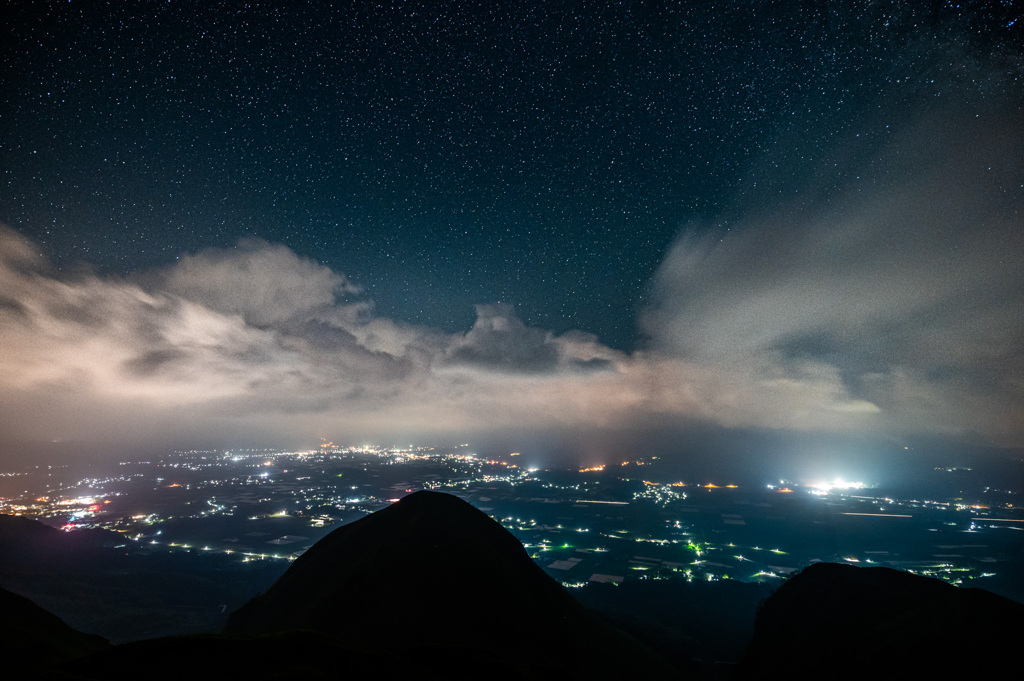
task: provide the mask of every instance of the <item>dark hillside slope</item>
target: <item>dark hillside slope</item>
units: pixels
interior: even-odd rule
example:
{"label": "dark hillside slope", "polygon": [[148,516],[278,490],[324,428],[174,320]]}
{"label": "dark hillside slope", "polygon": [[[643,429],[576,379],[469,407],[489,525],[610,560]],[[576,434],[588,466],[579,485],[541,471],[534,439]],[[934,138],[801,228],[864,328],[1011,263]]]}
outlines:
{"label": "dark hillside slope", "polygon": [[0,588],[0,657],[5,671],[17,673],[19,678],[51,678],[51,666],[101,650],[109,645],[102,637],[81,633],[71,628],[57,617],[21,596]]}
{"label": "dark hillside slope", "polygon": [[84,529],[71,532],[63,532],[38,521],[24,517],[0,514],[0,546],[4,551],[4,559],[0,567],[0,574],[22,569],[35,570],[48,567],[55,562],[70,560],[79,561],[96,559],[105,555],[108,548],[125,541],[117,532],[98,529]]}
{"label": "dark hillside slope", "polygon": [[960,589],[941,581],[881,567],[858,567],[820,562],[810,566],[783,584],[764,604],[758,614],[753,642],[734,674],[734,679],[806,679],[826,675],[832,679],[892,678],[896,679],[997,678],[1016,666],[1018,649],[1024,629],[1024,606],[981,589]]}

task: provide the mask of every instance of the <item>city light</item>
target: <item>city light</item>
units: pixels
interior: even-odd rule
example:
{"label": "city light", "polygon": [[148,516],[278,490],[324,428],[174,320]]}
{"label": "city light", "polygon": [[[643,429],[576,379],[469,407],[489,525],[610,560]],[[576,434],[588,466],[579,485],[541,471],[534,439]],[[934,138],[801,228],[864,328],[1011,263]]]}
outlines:
{"label": "city light", "polygon": [[[343,447],[331,443],[331,447],[298,451],[180,452],[108,477],[91,477],[27,491],[24,498],[0,499],[0,511],[53,519],[53,524],[69,532],[87,528],[113,529],[134,545],[150,551],[190,552],[240,561],[293,561],[330,530],[398,502],[420,488],[460,495],[515,535],[541,567],[574,587],[612,575],[611,584],[631,579],[721,580],[731,578],[752,581],[777,580],[813,560],[893,566],[957,583],[993,578],[987,545],[994,539],[1024,530],[1020,506],[966,498],[936,499],[870,495],[867,484],[842,479],[801,486],[785,480],[743,488],[725,481],[689,484],[654,467],[645,468],[644,478],[632,478],[624,468],[595,466],[558,471],[519,468],[496,457],[434,447]],[[768,516],[800,522],[802,511],[811,511],[862,525],[873,546],[820,555],[760,534],[757,519]],[[877,531],[888,523],[900,523],[906,532],[935,532],[938,525],[952,532],[987,535],[985,542],[972,539],[970,548],[940,549],[913,555],[901,543],[887,544]],[[775,505],[775,495],[796,490],[828,498],[826,507],[802,494]],[[198,520],[213,519],[235,529],[205,535]],[[648,511],[656,509],[663,516],[656,525],[636,524]],[[165,494],[159,505],[145,507],[153,490]]]}
{"label": "city light", "polygon": [[847,490],[859,490],[865,488],[865,483],[861,482],[850,482],[846,481],[841,478],[837,478],[830,482],[824,482],[820,481],[807,484],[812,494],[824,495],[829,493],[834,490],[846,491]]}

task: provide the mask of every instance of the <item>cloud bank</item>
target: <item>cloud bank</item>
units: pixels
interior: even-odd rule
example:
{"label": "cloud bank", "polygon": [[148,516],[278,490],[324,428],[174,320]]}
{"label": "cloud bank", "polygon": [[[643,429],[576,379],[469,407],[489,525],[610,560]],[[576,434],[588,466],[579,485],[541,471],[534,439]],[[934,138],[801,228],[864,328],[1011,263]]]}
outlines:
{"label": "cloud bank", "polygon": [[752,206],[726,230],[703,224],[684,229],[652,280],[650,302],[638,319],[646,345],[628,355],[581,331],[559,335],[523,324],[510,305],[478,304],[476,324],[463,333],[449,334],[377,316],[359,284],[280,245],[249,239],[232,248],[185,255],[167,269],[138,273],[128,279],[56,272],[36,246],[11,229],[0,229],[0,441],[7,452],[22,442],[66,439],[187,446],[239,443],[309,444],[324,436],[336,440],[488,436],[535,438],[545,432],[607,434],[682,424],[889,435],[942,434],[1015,444],[1024,436],[1024,364],[1019,360],[1024,332],[1024,153],[1024,138],[1018,110],[1006,115],[930,120],[897,136],[838,188],[804,193],[821,198],[771,207]]}
{"label": "cloud bank", "polygon": [[[1024,138],[1019,110],[982,116],[932,118],[899,134],[826,200],[801,202],[741,219],[727,230],[684,230],[661,266],[652,287],[653,302],[640,319],[653,351],[700,365],[718,375],[735,375],[747,384],[818,393],[819,404],[847,414],[877,414],[876,425],[892,431],[975,432],[1010,441],[1020,436],[1024,403],[1024,364],[1020,361],[1024,331],[1024,159]],[[826,194],[811,186],[803,194]]]}

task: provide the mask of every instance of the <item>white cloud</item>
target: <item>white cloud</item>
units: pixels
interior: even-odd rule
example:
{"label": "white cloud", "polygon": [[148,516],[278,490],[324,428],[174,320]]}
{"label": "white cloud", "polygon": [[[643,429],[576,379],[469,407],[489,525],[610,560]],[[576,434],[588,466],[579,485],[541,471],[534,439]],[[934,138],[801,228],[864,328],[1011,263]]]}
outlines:
{"label": "white cloud", "polygon": [[184,256],[172,267],[164,271],[158,279],[160,288],[165,292],[202,304],[220,313],[241,315],[247,323],[261,327],[306,320],[319,312],[337,307],[336,297],[341,294],[354,294],[360,292],[345,276],[298,256],[286,247],[255,239],[243,239],[235,249],[208,249],[197,254]]}

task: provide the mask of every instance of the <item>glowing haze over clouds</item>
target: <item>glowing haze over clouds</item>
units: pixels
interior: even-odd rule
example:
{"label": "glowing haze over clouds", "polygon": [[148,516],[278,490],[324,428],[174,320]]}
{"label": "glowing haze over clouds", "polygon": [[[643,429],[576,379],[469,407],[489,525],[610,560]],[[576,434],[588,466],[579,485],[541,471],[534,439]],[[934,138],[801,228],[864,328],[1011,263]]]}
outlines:
{"label": "glowing haze over clouds", "polygon": [[[698,91],[665,61],[670,29],[636,46],[627,38],[662,24],[633,12],[573,18],[604,40],[600,59],[624,59],[625,71],[588,71],[572,61],[595,58],[559,33],[479,39],[555,55],[549,64],[466,53],[483,64],[452,70],[452,44],[425,48],[423,83],[451,86],[451,101],[436,93],[408,123],[370,101],[350,150],[319,129],[334,157],[321,159],[309,140],[300,147],[308,169],[283,179],[259,174],[285,150],[268,131],[263,153],[245,152],[223,169],[234,187],[175,189],[191,167],[205,178],[222,151],[201,152],[219,138],[184,115],[130,123],[120,100],[90,80],[87,66],[61,90],[89,111],[72,116],[44,97],[32,105],[4,99],[6,180],[0,199],[0,256],[0,449],[11,454],[24,442],[64,440],[152,447],[314,444],[319,437],[340,440],[528,438],[533,444],[576,437],[586,447],[623,433],[704,427],[851,434],[888,438],[929,434],[1018,447],[1024,432],[1024,120],[1015,23],[981,3],[971,20],[1003,31],[980,49],[940,15],[925,33],[877,38],[885,22],[913,24],[912,8],[885,16],[846,16],[848,24],[814,34],[818,49],[839,33],[861,35],[859,46],[885,64],[854,85],[850,55],[833,54],[835,86],[824,68],[819,94],[800,93],[797,73],[775,72],[776,91],[759,81],[769,56],[734,65],[716,48],[699,78],[715,80],[741,69],[726,91],[762,88],[759,101]],[[372,98],[388,86],[359,67],[345,83],[294,92],[286,102],[300,120],[322,119],[320,96]],[[89,166],[95,145],[146,170],[139,178],[79,176],[56,161],[64,143],[71,161]],[[363,29],[405,44],[431,35],[411,6],[393,16],[413,23],[394,27],[383,9]],[[167,91],[166,77],[184,64],[129,55],[145,99]],[[507,86],[527,98],[496,109],[489,127],[449,118]],[[153,128],[191,140],[191,145],[152,161],[149,139],[125,149],[117,136]],[[4,52],[9,82],[27,89],[37,54],[23,41]],[[463,150],[443,161],[386,151],[394,144],[434,144],[436,133]],[[338,197],[348,188],[365,217],[302,192],[309,183],[332,184]],[[254,204],[236,230],[227,211],[203,240],[222,193]],[[777,38],[780,59],[803,34],[798,16],[756,35]],[[37,18],[26,12],[15,27],[53,37],[63,16]],[[648,76],[645,114],[620,89],[641,71]],[[555,95],[515,71],[549,75],[572,92]],[[511,17],[451,16],[487,33]],[[147,39],[151,18],[134,16],[113,25]],[[495,140],[512,118],[526,125],[525,139]],[[325,170],[349,151],[364,158],[350,172]],[[391,175],[369,201],[369,166]],[[183,210],[175,213],[154,188],[164,181]],[[250,131],[224,144],[259,146],[260,135]],[[121,121],[116,134],[75,117]],[[210,70],[222,87],[250,76]],[[222,115],[244,128],[258,119],[233,110]],[[567,140],[585,122],[604,134]],[[373,54],[385,75],[398,68],[389,55]],[[274,56],[252,51],[245,63],[259,65]],[[582,93],[588,86],[603,92],[593,107]],[[54,159],[36,162],[34,147],[49,148]],[[120,191],[119,219],[104,216]],[[69,140],[47,136],[63,120]],[[696,120],[688,137],[667,130]],[[230,17],[206,17],[222,30]]]}

